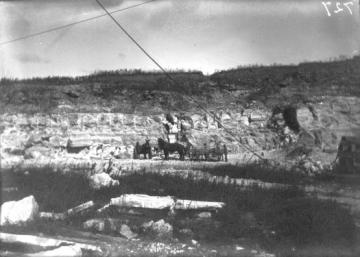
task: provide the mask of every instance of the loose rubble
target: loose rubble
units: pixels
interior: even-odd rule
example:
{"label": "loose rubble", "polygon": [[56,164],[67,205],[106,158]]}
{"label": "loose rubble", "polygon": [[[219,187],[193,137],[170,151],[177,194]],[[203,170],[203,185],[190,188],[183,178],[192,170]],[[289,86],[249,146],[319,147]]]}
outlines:
{"label": "loose rubble", "polygon": [[145,231],[146,232],[150,233],[156,236],[157,238],[166,239],[172,238],[173,234],[173,228],[171,224],[165,222],[164,219],[163,219],[156,221],[157,222],[152,221],[145,223],[142,226]]}
{"label": "loose rubble", "polygon": [[133,232],[129,226],[125,224],[123,220],[119,219],[109,218],[94,218],[96,219],[91,219],[84,222],[82,226],[86,230],[94,231],[104,233],[114,233],[119,234],[123,236],[128,239],[132,239],[138,236],[137,235],[137,234]]}

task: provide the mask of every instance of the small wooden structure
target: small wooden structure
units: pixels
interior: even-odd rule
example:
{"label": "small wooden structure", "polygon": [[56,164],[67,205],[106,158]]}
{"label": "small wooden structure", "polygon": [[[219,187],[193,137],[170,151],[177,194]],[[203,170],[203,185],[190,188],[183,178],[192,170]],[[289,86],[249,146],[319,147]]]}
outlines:
{"label": "small wooden structure", "polygon": [[356,173],[360,174],[360,138],[351,136],[343,136],[341,139],[338,149],[337,159],[338,157],[339,163],[338,161],[340,171],[347,173]]}

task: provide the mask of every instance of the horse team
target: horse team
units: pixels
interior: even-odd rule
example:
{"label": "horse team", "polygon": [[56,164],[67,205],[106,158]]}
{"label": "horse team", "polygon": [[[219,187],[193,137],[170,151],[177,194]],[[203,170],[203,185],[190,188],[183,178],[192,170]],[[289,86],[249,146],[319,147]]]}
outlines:
{"label": "horse team", "polygon": [[[170,143],[159,137],[157,141],[158,145],[153,148],[155,152],[159,153],[163,152],[165,160],[168,160],[170,154],[177,153],[180,160],[184,160],[187,156],[189,160],[193,160],[202,161],[200,160],[209,161],[211,160],[228,162],[228,151],[226,146],[224,143],[222,146],[218,143],[214,148],[208,148],[206,144],[203,145],[203,147],[197,147],[193,146],[190,142],[180,142]],[[150,144],[150,140],[146,140],[146,142],[141,145],[138,141],[134,148],[133,159],[139,159],[143,155],[144,159],[151,159],[153,155],[152,153],[152,148]]]}

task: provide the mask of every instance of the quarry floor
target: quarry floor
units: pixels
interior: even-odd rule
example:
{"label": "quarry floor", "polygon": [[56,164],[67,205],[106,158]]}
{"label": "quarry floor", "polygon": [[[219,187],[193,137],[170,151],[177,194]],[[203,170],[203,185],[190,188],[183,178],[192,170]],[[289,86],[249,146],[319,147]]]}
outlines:
{"label": "quarry floor", "polygon": [[[87,232],[77,229],[70,224],[66,225],[53,223],[54,224],[47,224],[45,230],[43,225],[40,229],[33,228],[29,230],[25,228],[24,230],[6,231],[20,233],[53,237],[51,238],[63,239],[100,246],[104,251],[100,254],[94,254],[88,253],[84,256],[105,256],[109,257],[116,256],[210,256],[257,256],[266,257],[275,256],[274,254],[267,252],[254,242],[244,239],[239,239],[226,243],[222,242],[209,244],[200,244],[197,242],[184,242],[176,239],[169,241],[145,239],[136,239],[128,240],[118,236]],[[320,198],[334,200],[349,207],[355,218],[358,232],[358,241],[360,242],[360,177],[355,175],[349,175],[347,176],[338,176],[334,179],[330,181],[320,181],[302,186],[307,193],[315,195]],[[167,167],[171,166],[178,170],[196,170],[208,167],[227,165],[225,162],[184,162],[176,160],[170,160],[169,163],[156,160],[122,160],[118,161],[124,166],[131,164],[132,168],[135,163],[139,167],[154,169],[160,162]],[[320,256],[337,256],[332,249],[316,248],[318,249],[309,248],[311,249],[302,249],[301,256],[311,256],[316,252]],[[1,256],[14,256],[11,252],[1,251]],[[229,163],[236,164],[238,159],[231,155]],[[360,253],[360,244],[357,253]],[[357,256],[355,255],[345,255],[348,256]]]}

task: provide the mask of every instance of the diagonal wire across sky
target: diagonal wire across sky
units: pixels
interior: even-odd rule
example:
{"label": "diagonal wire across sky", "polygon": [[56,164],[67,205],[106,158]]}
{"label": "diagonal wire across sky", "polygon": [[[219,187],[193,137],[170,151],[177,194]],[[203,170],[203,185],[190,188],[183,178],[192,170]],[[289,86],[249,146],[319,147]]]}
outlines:
{"label": "diagonal wire across sky", "polygon": [[[101,14],[103,15],[99,15],[77,21],[52,28],[34,33],[11,39],[6,41],[0,42],[0,46],[6,45],[12,43],[30,38],[36,37],[41,35],[60,30],[71,27],[76,25],[94,20],[107,16],[107,14]],[[158,0],[150,0],[137,4],[133,5],[120,9],[114,10],[109,13],[113,14],[121,12],[141,6],[147,4],[157,1]]]}

